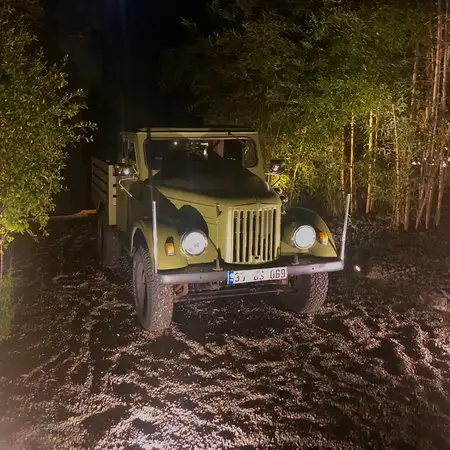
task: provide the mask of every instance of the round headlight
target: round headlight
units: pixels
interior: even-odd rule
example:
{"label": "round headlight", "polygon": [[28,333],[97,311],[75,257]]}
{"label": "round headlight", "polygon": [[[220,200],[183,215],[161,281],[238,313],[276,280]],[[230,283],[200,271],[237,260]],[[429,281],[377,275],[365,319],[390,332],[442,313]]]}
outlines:
{"label": "round headlight", "polygon": [[292,240],[294,245],[298,248],[304,250],[308,249],[314,245],[316,238],[316,233],[313,227],[307,225],[303,225],[298,227],[293,234]]}
{"label": "round headlight", "polygon": [[206,235],[201,231],[192,231],[194,232],[189,232],[185,234],[182,238],[181,243],[181,247],[184,253],[188,256],[198,256],[202,254],[207,248],[208,242]]}

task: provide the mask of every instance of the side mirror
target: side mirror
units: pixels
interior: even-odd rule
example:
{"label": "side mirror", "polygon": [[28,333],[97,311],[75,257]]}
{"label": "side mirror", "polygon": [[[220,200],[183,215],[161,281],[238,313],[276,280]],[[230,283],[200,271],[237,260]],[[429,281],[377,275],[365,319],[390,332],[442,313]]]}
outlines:
{"label": "side mirror", "polygon": [[282,160],[278,159],[275,159],[270,161],[270,171],[269,169],[270,174],[280,174],[283,172],[284,168],[284,164]]}

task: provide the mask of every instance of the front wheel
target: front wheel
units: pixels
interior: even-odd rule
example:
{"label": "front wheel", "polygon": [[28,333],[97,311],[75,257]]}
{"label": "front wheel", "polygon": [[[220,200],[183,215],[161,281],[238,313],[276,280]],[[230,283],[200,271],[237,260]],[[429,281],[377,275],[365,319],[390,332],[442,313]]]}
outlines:
{"label": "front wheel", "polygon": [[136,251],[133,258],[133,289],[136,312],[139,319],[142,325],[146,330],[154,332],[160,332],[169,327],[172,320],[174,299],[175,295],[172,287],[162,284],[153,270],[153,266],[150,254],[147,248],[141,246]]}
{"label": "front wheel", "polygon": [[309,275],[303,275],[292,277],[290,280],[291,287],[295,290],[293,293],[287,294],[282,296],[281,301],[287,308],[299,313],[310,314],[316,313],[322,306],[326,300],[328,289],[328,273],[324,272],[325,273],[316,273]]}

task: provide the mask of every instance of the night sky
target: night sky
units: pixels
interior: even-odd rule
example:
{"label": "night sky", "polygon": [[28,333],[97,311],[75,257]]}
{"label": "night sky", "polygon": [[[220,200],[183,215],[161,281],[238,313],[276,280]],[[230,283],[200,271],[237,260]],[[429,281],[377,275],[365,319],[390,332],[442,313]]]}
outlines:
{"label": "night sky", "polygon": [[[111,114],[118,116],[122,128],[127,128],[155,124],[162,125],[182,116],[184,99],[178,101],[160,93],[161,69],[161,61],[164,50],[182,43],[184,35],[180,21],[181,17],[196,19],[204,13],[207,0],[47,0],[45,4],[46,8],[46,30],[49,37],[47,41],[50,47],[56,44],[61,54],[69,53],[71,63],[69,71],[74,84],[83,86],[90,94],[91,118],[100,121],[104,118],[110,124]],[[105,109],[109,110],[107,119]]]}
{"label": "night sky", "polygon": [[189,99],[161,92],[161,61],[165,50],[183,43],[184,35],[180,17],[196,20],[204,15],[207,0],[45,0],[45,20],[39,34],[49,60],[57,60],[67,53],[70,59],[68,70],[73,87],[81,87],[86,91],[88,108],[83,119],[95,122],[98,126],[93,143],[70,151],[68,165],[65,175],[68,191],[57,199],[58,213],[69,213],[89,206],[89,169],[92,155],[110,159],[114,158],[120,131],[131,131],[144,126],[190,125],[198,123],[198,118],[193,117],[185,110]]}

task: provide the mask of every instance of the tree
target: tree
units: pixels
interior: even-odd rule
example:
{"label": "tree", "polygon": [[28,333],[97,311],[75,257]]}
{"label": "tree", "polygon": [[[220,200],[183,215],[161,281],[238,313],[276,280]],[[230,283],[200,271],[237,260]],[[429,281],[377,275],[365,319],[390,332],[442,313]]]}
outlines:
{"label": "tree", "polygon": [[[449,49],[448,42],[448,1],[388,0],[367,1],[331,0],[298,3],[293,0],[281,0],[275,3],[264,0],[237,0],[226,2],[212,1],[208,25],[185,23],[191,43],[168,53],[165,65],[169,89],[187,83],[194,97],[191,108],[201,113],[207,122],[249,123],[263,134],[264,149],[267,155],[283,157],[287,164],[286,188],[294,199],[306,188],[315,193],[332,212],[338,212],[342,206],[345,190],[353,192],[355,211],[391,213],[394,226],[408,228],[412,212],[418,224],[425,209],[427,228],[430,221],[434,192],[438,191],[435,223],[438,224],[445,183],[448,133],[446,97]],[[424,160],[418,177],[413,163],[422,159],[422,149]]]}
{"label": "tree", "polygon": [[[42,229],[46,225],[49,213],[54,207],[53,197],[62,187],[62,179],[61,172],[64,166],[67,148],[81,140],[91,125],[76,119],[84,106],[82,91],[69,89],[67,76],[61,64],[49,65],[45,60],[36,38],[31,29],[29,20],[26,14],[19,11],[15,6],[34,6],[35,2],[18,2],[6,1],[0,7],[0,26],[2,30],[0,37],[0,257],[5,247],[17,233],[23,233],[29,230],[30,219],[35,220]],[[0,259],[0,278],[4,272]]]}
{"label": "tree", "polygon": [[[346,178],[352,178],[350,186],[357,196],[367,192],[369,173],[371,202],[382,194],[392,202],[395,192],[389,188],[387,193],[376,187],[385,177],[383,166],[370,164],[378,149],[371,145],[371,158],[365,158],[367,138],[361,139],[368,131],[370,114],[391,118],[392,104],[400,101],[409,89],[413,60],[411,56],[417,29],[422,24],[423,14],[407,4],[398,6],[396,2],[385,1],[356,3],[348,1],[303,2],[301,7],[291,0],[283,0],[275,3],[262,0],[237,0],[226,3],[217,1],[212,3],[211,14],[216,30],[206,33],[194,24],[187,24],[193,43],[169,54],[166,61],[167,77],[172,86],[187,82],[194,96],[193,108],[201,112],[208,122],[245,122],[257,127],[263,136],[266,154],[284,157],[291,181],[288,186],[294,197],[306,187],[317,194],[332,211],[337,212],[342,201],[342,184],[348,184]],[[345,155],[349,149],[354,150],[354,157]]]}

